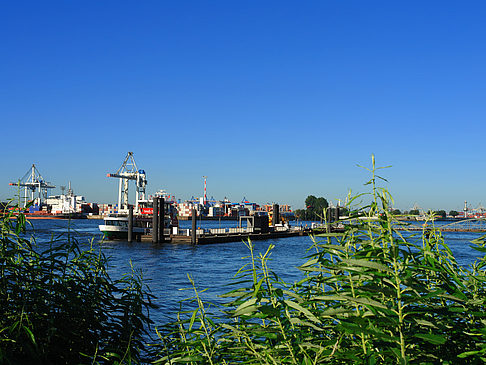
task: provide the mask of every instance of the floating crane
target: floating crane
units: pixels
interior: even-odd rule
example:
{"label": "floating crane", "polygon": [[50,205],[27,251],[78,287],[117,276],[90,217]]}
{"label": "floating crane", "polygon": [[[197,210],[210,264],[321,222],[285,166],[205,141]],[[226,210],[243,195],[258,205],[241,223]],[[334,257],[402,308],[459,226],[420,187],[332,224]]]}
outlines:
{"label": "floating crane", "polygon": [[112,177],[119,178],[118,208],[119,212],[122,209],[128,210],[128,187],[129,180],[134,180],[136,183],[136,190],[135,211],[139,212],[139,203],[146,200],[145,195],[145,190],[147,182],[145,172],[144,170],[139,170],[136,165],[135,161],[133,157],[133,152],[128,152],[128,153],[120,168],[115,173],[109,174],[108,172],[107,177]]}
{"label": "floating crane", "polygon": [[[47,199],[48,190],[56,187],[45,180],[37,169],[34,163],[32,166],[23,177],[16,182],[9,183],[10,186],[24,187],[24,195],[22,198],[22,206],[25,208],[29,200],[29,189],[30,191],[30,201],[38,200],[36,202],[40,207],[43,200]],[[38,197],[35,199],[35,195],[36,189],[38,192]]]}

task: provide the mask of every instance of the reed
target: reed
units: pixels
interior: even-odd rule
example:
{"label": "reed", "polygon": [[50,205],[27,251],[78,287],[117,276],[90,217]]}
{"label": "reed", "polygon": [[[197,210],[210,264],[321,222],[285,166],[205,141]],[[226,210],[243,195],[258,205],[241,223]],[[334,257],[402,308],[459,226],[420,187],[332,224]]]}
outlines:
{"label": "reed", "polygon": [[[391,212],[392,197],[386,189],[378,186],[381,179],[373,157],[368,184],[370,193],[349,197],[347,207],[353,219],[348,219],[343,233],[325,233],[314,237],[305,262],[300,267],[302,279],[294,283],[284,283],[269,267],[268,259],[273,246],[269,246],[267,252],[255,255],[251,242],[247,243],[250,253],[247,264],[239,270],[233,283],[234,289],[222,296],[229,299],[223,310],[224,315],[209,315],[207,309],[211,304],[201,300],[194,284],[192,304],[196,306],[190,313],[181,313],[178,321],[159,328],[158,333],[160,340],[154,347],[158,352],[157,364],[194,363],[297,364],[346,363],[388,364],[427,363],[432,364],[483,363],[486,359],[485,264],[486,241],[483,237],[472,242],[471,248],[477,250],[480,257],[470,267],[461,267],[456,261],[439,230],[434,227],[434,216],[428,216],[428,227],[419,234],[403,233],[396,228],[400,223]],[[372,201],[368,205],[360,206],[359,201]]]}
{"label": "reed", "polygon": [[69,363],[114,364],[142,363],[167,364],[322,364],[364,363],[368,364],[413,363],[433,364],[482,363],[486,362],[486,278],[486,237],[472,241],[471,248],[478,252],[478,259],[466,268],[458,264],[439,230],[434,227],[434,215],[428,216],[427,228],[420,233],[404,233],[396,227],[401,224],[391,212],[392,196],[379,183],[382,179],[372,157],[368,193],[348,197],[346,209],[350,214],[343,233],[324,233],[312,237],[307,257],[302,261],[300,281],[286,284],[272,269],[269,260],[274,246],[270,245],[265,252],[256,253],[251,242],[246,242],[249,254],[244,265],[229,282],[230,290],[222,296],[227,304],[218,305],[204,301],[196,283],[189,277],[193,295],[182,302],[176,321],[156,328],[157,339],[148,341],[152,295],[144,284],[141,272],[131,267],[131,272],[118,280],[111,279],[107,271],[108,261],[99,244],[92,243],[87,247],[80,245],[71,233],[53,238],[49,248],[41,250],[22,234],[26,226],[25,216],[5,214],[0,219],[1,240],[0,253],[0,364],[65,364]]}
{"label": "reed", "polygon": [[0,219],[1,240],[0,247],[0,364],[68,364],[141,363],[145,343],[144,336],[150,323],[147,310],[152,307],[151,295],[143,284],[141,273],[132,268],[132,272],[115,281],[107,273],[108,261],[100,246],[92,241],[88,247],[81,245],[70,231],[52,239],[50,247],[43,250],[36,246],[34,238],[28,239],[24,234],[26,222],[25,216],[6,213]]}

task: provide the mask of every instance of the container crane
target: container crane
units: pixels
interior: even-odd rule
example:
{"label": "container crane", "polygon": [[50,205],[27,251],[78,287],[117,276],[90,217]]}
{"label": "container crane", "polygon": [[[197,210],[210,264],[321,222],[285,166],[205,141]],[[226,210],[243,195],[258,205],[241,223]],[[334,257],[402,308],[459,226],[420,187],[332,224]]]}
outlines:
{"label": "container crane", "polygon": [[146,200],[145,195],[145,190],[147,182],[145,171],[137,168],[133,155],[133,152],[128,152],[120,168],[114,173],[108,173],[106,177],[112,177],[119,178],[118,208],[119,210],[123,209],[128,210],[128,187],[129,180],[134,180],[136,184],[136,192],[135,211],[139,212],[139,202]]}
{"label": "container crane", "polygon": [[[32,166],[26,173],[23,177],[16,182],[9,183],[10,186],[24,187],[24,195],[22,199],[22,203],[24,208],[25,208],[29,200],[29,189],[30,191],[30,201],[35,201],[41,207],[43,200],[47,199],[48,190],[56,187],[45,180],[37,169],[34,163]],[[35,199],[35,192],[38,191],[38,195]]]}

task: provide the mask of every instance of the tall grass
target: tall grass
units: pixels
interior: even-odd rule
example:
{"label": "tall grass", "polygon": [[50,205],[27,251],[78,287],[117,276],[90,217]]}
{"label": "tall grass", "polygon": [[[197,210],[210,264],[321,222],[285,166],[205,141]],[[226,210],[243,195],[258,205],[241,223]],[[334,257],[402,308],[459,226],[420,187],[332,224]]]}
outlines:
{"label": "tall grass", "polygon": [[0,219],[1,242],[0,247],[0,364],[24,364],[137,363],[142,361],[142,351],[145,346],[144,336],[149,325],[148,310],[151,306],[151,296],[143,285],[141,273],[135,270],[118,280],[112,280],[107,271],[108,262],[99,245],[92,242],[90,246],[85,248],[70,234],[54,238],[47,249],[41,250],[32,239],[27,239],[24,234],[26,222],[25,216],[6,213]]}
{"label": "tall grass", "polygon": [[[238,271],[233,284],[234,289],[224,295],[229,301],[224,310],[224,316],[209,313],[210,303],[203,303],[194,284],[194,297],[189,299],[197,306],[191,313],[181,313],[179,320],[159,329],[160,342],[156,346],[159,353],[156,363],[174,364],[179,363],[312,364],[331,363],[401,364],[414,363],[434,364],[483,363],[486,359],[485,257],[486,247],[484,237],[473,241],[471,248],[477,250],[480,257],[468,268],[460,267],[440,232],[433,225],[434,216],[429,216],[428,229],[417,235],[403,235],[391,210],[392,199],[388,191],[376,183],[381,179],[373,157],[371,169],[370,193],[348,198],[347,206],[353,218],[348,220],[343,233],[326,233],[314,237],[307,259],[301,266],[302,279],[294,283],[285,283],[270,269],[268,259],[273,246],[256,256],[250,241],[248,263]],[[356,206],[363,200],[372,202],[365,206]]]}
{"label": "tall grass", "polygon": [[[395,216],[391,214],[392,198],[386,189],[378,186],[381,179],[373,159],[368,183],[371,192],[348,198],[346,207],[351,216],[344,224],[344,232],[320,234],[312,237],[307,257],[302,261],[300,281],[286,284],[271,268],[269,260],[274,245],[270,245],[266,252],[256,253],[251,242],[247,242],[249,253],[246,264],[237,272],[231,283],[231,290],[222,296],[228,301],[223,307],[203,301],[201,292],[190,277],[192,296],[185,301],[176,321],[159,327],[157,342],[146,344],[151,296],[142,281],[141,273],[135,270],[118,280],[111,279],[107,272],[108,262],[99,245],[93,244],[84,250],[72,236],[65,237],[41,251],[21,234],[25,227],[25,216],[1,216],[0,279],[0,364],[154,363],[159,364],[323,364],[365,363],[370,364],[416,363],[431,364],[485,363],[486,357],[485,266],[486,241],[484,237],[473,241],[470,248],[478,251],[478,259],[468,267],[459,266],[442,235],[434,226],[434,216],[428,216],[427,227],[420,234],[403,233]],[[362,201],[372,202],[361,206]]]}

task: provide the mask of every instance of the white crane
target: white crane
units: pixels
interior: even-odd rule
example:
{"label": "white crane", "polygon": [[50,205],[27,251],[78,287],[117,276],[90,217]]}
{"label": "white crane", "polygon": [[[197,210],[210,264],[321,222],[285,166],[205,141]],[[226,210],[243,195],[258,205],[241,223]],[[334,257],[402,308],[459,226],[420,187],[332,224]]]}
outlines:
{"label": "white crane", "polygon": [[[45,181],[45,180],[35,166],[33,163],[32,166],[23,177],[16,182],[9,183],[10,186],[24,187],[24,195],[22,198],[22,203],[24,208],[27,204],[29,200],[28,190],[31,190],[30,197],[30,201],[34,201],[36,203],[41,206],[43,200],[47,199],[48,189],[55,188],[55,186]],[[35,193],[38,189],[38,196],[39,197],[35,198]]]}
{"label": "white crane", "polygon": [[136,184],[136,191],[135,212],[139,211],[139,201],[145,201],[145,189],[147,182],[145,172],[144,170],[139,170],[136,165],[135,161],[133,157],[133,152],[128,152],[121,166],[116,173],[111,174],[107,174],[107,177],[112,177],[119,178],[118,208],[120,212],[121,209],[128,210],[128,184],[129,180],[135,180]]}

